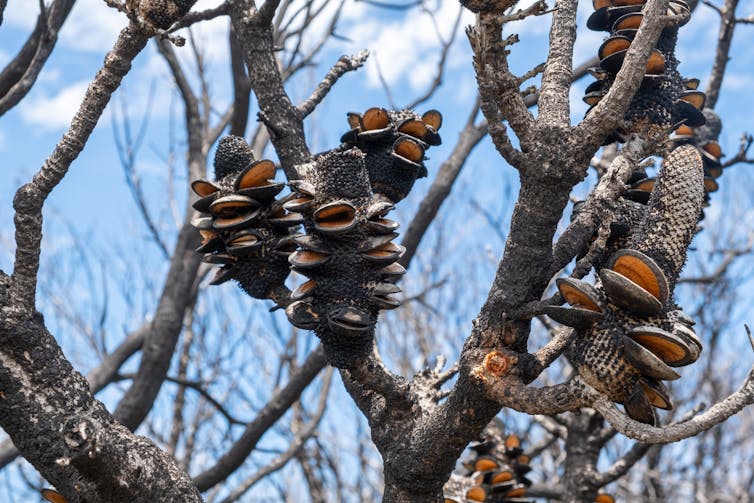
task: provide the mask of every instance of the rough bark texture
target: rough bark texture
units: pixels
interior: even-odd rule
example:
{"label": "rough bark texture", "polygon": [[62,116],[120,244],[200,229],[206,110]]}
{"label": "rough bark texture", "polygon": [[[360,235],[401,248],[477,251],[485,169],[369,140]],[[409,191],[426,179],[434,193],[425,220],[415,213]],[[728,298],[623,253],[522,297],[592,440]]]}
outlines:
{"label": "rough bark texture", "polygon": [[0,423],[24,457],[72,503],[100,501],[203,501],[188,476],[177,468],[173,460],[146,438],[134,435],[113,419],[101,403],[93,398],[86,380],[68,363],[52,335],[45,328],[41,315],[35,314],[30,317],[13,307],[16,300],[10,294],[10,277],[0,273],[0,389],[4,390],[0,396]]}

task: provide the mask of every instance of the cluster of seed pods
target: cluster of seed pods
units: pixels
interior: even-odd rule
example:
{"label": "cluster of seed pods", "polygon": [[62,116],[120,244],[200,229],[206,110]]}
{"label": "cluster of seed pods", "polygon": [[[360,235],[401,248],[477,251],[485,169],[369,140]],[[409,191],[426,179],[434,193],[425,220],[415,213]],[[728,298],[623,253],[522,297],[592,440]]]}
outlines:
{"label": "cluster of seed pods", "polygon": [[255,160],[251,149],[243,138],[231,135],[220,139],[214,160],[215,182],[199,178],[190,185],[199,198],[193,206],[200,214],[192,223],[199,231],[203,240],[197,251],[205,255],[204,260],[209,263],[221,265],[211,283],[220,284],[233,278],[248,295],[257,298],[271,298],[276,288],[282,286],[289,274],[288,256],[296,249],[291,231],[302,223],[302,215],[287,212],[284,208],[285,199],[277,200],[276,196],[285,188],[285,183],[274,182],[275,166],[270,160]]}
{"label": "cluster of seed pods", "polygon": [[697,148],[690,145],[684,145],[677,148],[666,158],[646,205],[632,217],[629,232],[618,240],[622,248],[608,250],[608,259],[597,265],[599,282],[596,287],[584,281],[571,278],[557,279],[558,290],[571,307],[549,306],[543,310],[552,319],[577,329],[574,343],[569,349],[568,355],[583,380],[616,402],[623,404],[628,415],[636,420],[653,425],[656,421],[654,407],[671,410],[672,404],[667,388],[661,381],[678,379],[680,375],[672,368],[692,364],[699,356],[702,346],[693,329],[694,322],[671,301],[675,283],[685,261],[687,249],[695,232],[704,197],[702,160]]}
{"label": "cluster of seed pods", "polygon": [[530,457],[524,453],[518,435],[510,434],[503,438],[497,431],[488,428],[483,438],[469,446],[472,455],[462,463],[463,473],[454,473],[444,489],[445,503],[469,503],[474,502],[497,503],[529,503],[533,500],[526,497],[526,490],[532,483],[525,475],[532,470],[529,465]]}
{"label": "cluster of seed pods", "polygon": [[[137,7],[139,14],[154,26],[161,29],[167,29],[175,22],[187,14],[190,9],[197,0],[139,0]],[[128,4],[133,2],[125,2]]]}
{"label": "cluster of seed pods", "polygon": [[397,308],[401,303],[392,295],[401,292],[395,283],[406,271],[397,261],[406,249],[394,243],[398,223],[386,217],[396,203],[407,195],[417,177],[427,175],[423,162],[425,149],[440,142],[437,132],[441,121],[440,113],[432,111],[420,117],[409,111],[394,112],[372,107],[362,115],[348,114],[350,131],[344,135],[342,147],[319,156],[311,163],[298,168],[303,179],[289,182],[295,194],[285,205],[285,209],[303,214],[305,234],[294,238],[299,249],[289,257],[291,268],[309,278],[291,293],[292,303],[285,309],[290,322],[297,327],[313,330],[322,341],[329,363],[342,368],[371,351],[377,315],[380,310]]}
{"label": "cluster of seed pods", "polygon": [[[527,488],[533,484],[526,476],[531,470],[529,455],[525,454],[518,436],[514,434],[503,436],[499,429],[488,427],[479,441],[473,442],[469,447],[471,455],[462,462],[463,471],[454,473],[444,487],[445,503],[530,503],[534,501],[527,496]],[[614,497],[601,492],[595,499],[595,503],[614,503]]]}
{"label": "cluster of seed pods", "polygon": [[395,203],[405,198],[413,186],[416,179],[427,176],[427,170],[424,164],[424,155],[427,148],[441,144],[441,139],[438,132],[442,124],[442,116],[437,110],[431,110],[420,116],[409,110],[391,111],[375,107],[367,110],[363,115],[355,113],[348,113],[348,123],[351,129],[340,138],[345,147],[356,147],[366,154],[366,168],[373,192],[384,196]]}
{"label": "cluster of seed pods", "polygon": [[[689,6],[682,0],[670,0],[667,14],[668,20],[653,51],[649,57],[641,86],[635,95],[625,115],[629,127],[609,136],[607,142],[619,140],[624,133],[638,133],[646,130],[662,132],[682,122],[691,127],[704,125],[704,116],[701,111],[704,106],[705,94],[697,90],[699,79],[683,79],[678,72],[678,62],[674,53],[679,26],[689,20]],[[647,0],[593,0],[595,11],[588,20],[587,25],[591,30],[611,32],[598,51],[600,65],[589,70],[597,80],[587,87],[584,101],[592,107],[598,103],[610,88],[643,19],[642,9]]]}

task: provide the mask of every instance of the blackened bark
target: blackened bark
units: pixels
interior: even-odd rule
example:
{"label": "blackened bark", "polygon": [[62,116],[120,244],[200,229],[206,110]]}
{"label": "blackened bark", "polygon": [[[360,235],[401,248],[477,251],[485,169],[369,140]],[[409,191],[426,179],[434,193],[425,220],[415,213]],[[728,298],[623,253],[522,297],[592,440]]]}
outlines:
{"label": "blackened bark", "polygon": [[[277,3],[272,1],[265,2],[263,9],[244,9],[244,2],[236,0],[231,2],[230,11],[233,27],[243,50],[251,84],[260,108],[259,117],[269,131],[271,140],[287,177],[291,179],[298,179],[295,167],[308,161],[311,156],[306,143],[303,122],[303,114],[293,105],[285,91],[277,60],[271,21]],[[269,13],[265,8],[274,10]]]}
{"label": "blackened bark", "polygon": [[596,466],[603,443],[598,433],[601,428],[603,421],[601,416],[593,411],[585,410],[580,414],[574,414],[569,419],[568,435],[565,444],[566,457],[564,465],[565,471],[562,478],[564,487],[563,502],[568,503],[579,503],[595,500],[598,488],[594,483],[595,477],[597,473]]}
{"label": "blackened bark", "polygon": [[14,309],[8,277],[0,272],[0,390],[0,424],[26,459],[72,503],[82,502],[131,501],[145,502],[162,501],[203,501],[188,476],[179,470],[172,459],[146,438],[134,435],[116,421],[92,395],[86,379],[73,369],[62,353],[53,336],[46,330],[41,315],[26,316],[23,310]]}

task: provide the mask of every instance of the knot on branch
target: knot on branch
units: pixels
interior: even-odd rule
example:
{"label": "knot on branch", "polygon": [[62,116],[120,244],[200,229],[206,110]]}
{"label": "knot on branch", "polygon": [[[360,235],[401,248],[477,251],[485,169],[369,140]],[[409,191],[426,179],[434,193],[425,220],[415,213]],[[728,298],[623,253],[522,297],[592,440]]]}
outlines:
{"label": "knot on branch", "polygon": [[69,458],[75,459],[83,456],[94,457],[98,449],[96,437],[97,435],[97,429],[90,419],[79,416],[70,419],[64,424],[62,432]]}
{"label": "knot on branch", "polygon": [[509,374],[518,362],[518,357],[511,354],[510,355],[498,350],[494,350],[486,354],[481,363],[471,370],[471,375],[484,382],[497,380]]}
{"label": "knot on branch", "polygon": [[485,356],[483,363],[484,368],[487,373],[495,377],[501,377],[507,373],[511,366],[511,359],[503,353],[499,351],[492,351]]}

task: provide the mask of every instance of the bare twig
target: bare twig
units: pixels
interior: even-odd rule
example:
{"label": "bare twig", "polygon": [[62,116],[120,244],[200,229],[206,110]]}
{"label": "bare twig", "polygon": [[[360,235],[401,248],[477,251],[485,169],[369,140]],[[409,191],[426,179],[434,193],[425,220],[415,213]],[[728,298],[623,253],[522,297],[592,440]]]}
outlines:
{"label": "bare twig", "polygon": [[308,423],[302,430],[297,432],[294,438],[287,449],[264,467],[253,474],[248,478],[237,488],[233,491],[229,497],[223,500],[223,503],[231,503],[238,500],[261,479],[282,468],[300,451],[303,446],[314,434],[325,412],[329,390],[333,373],[333,369],[329,368],[325,373],[317,407]]}
{"label": "bare twig", "polygon": [[298,108],[304,118],[308,116],[330,91],[341,76],[350,71],[354,71],[361,67],[365,62],[369,55],[368,51],[363,50],[352,56],[341,56],[336,64],[330,70],[309,98],[299,105]]}

